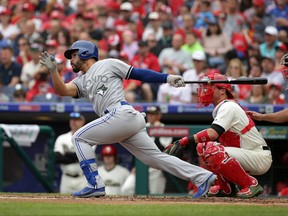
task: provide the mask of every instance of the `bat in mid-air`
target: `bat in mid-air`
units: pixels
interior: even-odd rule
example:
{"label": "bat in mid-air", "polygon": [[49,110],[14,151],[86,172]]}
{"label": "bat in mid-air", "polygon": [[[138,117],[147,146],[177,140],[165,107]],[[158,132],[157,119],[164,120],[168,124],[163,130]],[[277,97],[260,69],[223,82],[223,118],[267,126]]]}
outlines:
{"label": "bat in mid-air", "polygon": [[260,85],[267,84],[268,81],[267,78],[258,77],[254,78],[248,78],[244,77],[246,78],[229,78],[225,80],[212,80],[206,79],[195,81],[185,81],[186,84],[214,84],[219,83],[236,84],[243,84]]}

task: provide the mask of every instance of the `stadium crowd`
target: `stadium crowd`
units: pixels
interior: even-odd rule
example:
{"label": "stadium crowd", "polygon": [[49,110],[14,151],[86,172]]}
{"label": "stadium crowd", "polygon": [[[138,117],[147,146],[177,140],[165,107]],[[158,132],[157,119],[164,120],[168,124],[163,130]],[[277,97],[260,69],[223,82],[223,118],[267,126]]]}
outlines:
{"label": "stadium crowd", "polygon": [[[131,1],[111,0],[107,1],[95,0],[0,0],[0,102],[18,101],[62,101],[67,102],[71,99],[58,96],[54,93],[48,70],[39,64],[39,55],[44,49],[55,56],[58,66],[58,70],[65,82],[71,81],[77,74],[73,72],[63,53],[76,40],[89,40],[95,43],[99,49],[99,59],[112,58],[118,58],[136,67],[156,70],[160,73],[179,74],[187,80],[197,80],[199,76],[212,71],[223,74],[233,78],[244,77],[265,77],[269,80],[266,86],[237,85],[233,86],[233,93],[240,102],[250,103],[282,104],[286,103],[284,92],[285,81],[281,73],[282,66],[280,62],[281,57],[287,52],[288,42],[288,0],[152,0],[135,0]],[[162,103],[179,104],[195,103],[197,89],[195,85],[187,85],[183,88],[174,88],[167,84],[162,85],[143,83],[133,80],[124,80],[123,84],[128,102],[142,101],[147,102],[157,101]]]}

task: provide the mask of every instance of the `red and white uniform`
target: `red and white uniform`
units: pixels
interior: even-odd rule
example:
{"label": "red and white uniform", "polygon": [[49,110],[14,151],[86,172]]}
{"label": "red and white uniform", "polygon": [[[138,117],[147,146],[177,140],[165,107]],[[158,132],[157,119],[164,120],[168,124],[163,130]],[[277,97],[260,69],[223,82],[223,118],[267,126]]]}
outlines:
{"label": "red and white uniform", "polygon": [[263,150],[263,146],[267,146],[266,142],[260,133],[254,125],[253,121],[249,119],[244,110],[233,100],[225,100],[218,104],[215,108],[212,113],[214,120],[212,124],[216,124],[222,127],[226,131],[219,138],[219,142],[225,147],[225,151],[229,154],[229,156],[236,159],[240,163],[244,170],[252,175],[261,175],[267,172],[271,166],[272,160],[271,151],[267,150]]}
{"label": "red and white uniform", "polygon": [[115,165],[115,167],[111,170],[106,170],[104,166],[105,165],[101,165],[98,169],[99,174],[102,178],[105,184],[105,191],[107,195],[117,195],[121,194],[121,188],[130,173],[128,169],[119,165]]}

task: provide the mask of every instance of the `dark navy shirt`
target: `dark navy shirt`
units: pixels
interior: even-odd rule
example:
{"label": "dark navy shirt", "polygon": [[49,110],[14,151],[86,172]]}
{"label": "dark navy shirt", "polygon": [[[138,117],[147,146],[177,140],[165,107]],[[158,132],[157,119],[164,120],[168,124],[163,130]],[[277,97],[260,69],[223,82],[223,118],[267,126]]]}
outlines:
{"label": "dark navy shirt", "polygon": [[12,64],[7,68],[5,68],[3,64],[0,64],[0,82],[5,86],[9,84],[14,76],[19,77],[20,79],[21,71],[21,67],[18,63],[14,62],[12,62]]}

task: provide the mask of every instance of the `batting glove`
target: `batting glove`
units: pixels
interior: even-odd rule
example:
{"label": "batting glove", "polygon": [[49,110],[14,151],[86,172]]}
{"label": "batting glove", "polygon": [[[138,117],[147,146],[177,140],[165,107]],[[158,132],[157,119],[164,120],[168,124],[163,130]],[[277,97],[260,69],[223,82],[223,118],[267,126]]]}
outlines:
{"label": "batting glove", "polygon": [[40,64],[45,66],[52,72],[57,72],[57,63],[54,56],[49,54],[47,51],[43,51],[45,52],[42,52],[40,56],[40,60],[39,62]]}
{"label": "batting glove", "polygon": [[167,83],[168,83],[175,87],[185,87],[185,83],[183,77],[178,75],[168,75],[167,79]]}

